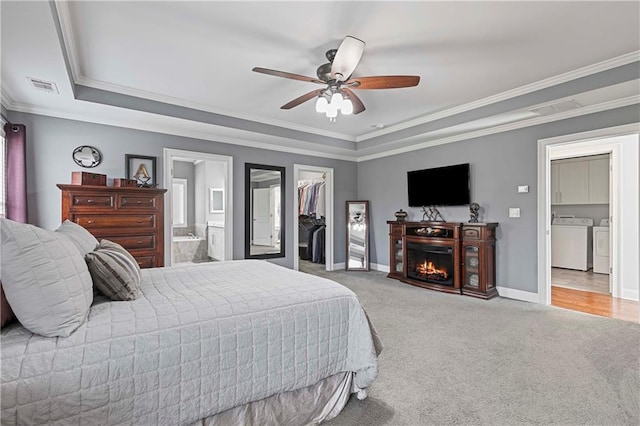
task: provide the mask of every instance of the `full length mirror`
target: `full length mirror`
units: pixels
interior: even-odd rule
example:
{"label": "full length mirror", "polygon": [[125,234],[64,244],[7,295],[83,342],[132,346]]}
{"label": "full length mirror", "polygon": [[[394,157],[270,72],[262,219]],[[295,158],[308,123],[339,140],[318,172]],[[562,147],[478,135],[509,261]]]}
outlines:
{"label": "full length mirror", "polygon": [[246,163],[245,168],[245,258],[273,258],[285,256],[284,237],[285,223],[284,219],[285,191],[285,167]]}
{"label": "full length mirror", "polygon": [[347,201],[347,220],[346,253],[347,259],[346,270],[369,270],[369,205],[368,201]]}

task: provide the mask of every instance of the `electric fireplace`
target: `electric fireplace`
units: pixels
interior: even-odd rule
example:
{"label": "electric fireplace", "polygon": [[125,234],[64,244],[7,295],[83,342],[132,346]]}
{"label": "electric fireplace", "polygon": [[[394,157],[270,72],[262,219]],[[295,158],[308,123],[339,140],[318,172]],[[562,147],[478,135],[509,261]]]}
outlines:
{"label": "electric fireplace", "polygon": [[453,248],[448,246],[436,245],[429,243],[407,242],[407,277],[425,282],[454,287]]}

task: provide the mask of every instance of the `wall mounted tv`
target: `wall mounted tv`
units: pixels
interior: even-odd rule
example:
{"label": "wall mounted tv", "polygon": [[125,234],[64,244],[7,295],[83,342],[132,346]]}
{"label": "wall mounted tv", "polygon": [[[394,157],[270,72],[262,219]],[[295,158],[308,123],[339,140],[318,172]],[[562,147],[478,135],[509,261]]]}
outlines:
{"label": "wall mounted tv", "polygon": [[470,202],[470,188],[469,163],[461,164],[435,168],[411,171],[407,171],[408,191],[408,199],[410,207],[436,206],[447,206],[468,205]]}

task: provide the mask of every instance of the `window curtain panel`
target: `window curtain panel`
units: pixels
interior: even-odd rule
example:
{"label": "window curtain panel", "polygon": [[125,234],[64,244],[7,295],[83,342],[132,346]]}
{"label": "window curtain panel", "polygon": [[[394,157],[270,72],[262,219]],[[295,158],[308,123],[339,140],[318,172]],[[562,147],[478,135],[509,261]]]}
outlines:
{"label": "window curtain panel", "polygon": [[26,126],[7,123],[4,127],[6,143],[6,155],[5,159],[6,163],[6,193],[6,217],[11,220],[23,223],[27,223],[27,191],[26,180],[27,176],[26,167]]}

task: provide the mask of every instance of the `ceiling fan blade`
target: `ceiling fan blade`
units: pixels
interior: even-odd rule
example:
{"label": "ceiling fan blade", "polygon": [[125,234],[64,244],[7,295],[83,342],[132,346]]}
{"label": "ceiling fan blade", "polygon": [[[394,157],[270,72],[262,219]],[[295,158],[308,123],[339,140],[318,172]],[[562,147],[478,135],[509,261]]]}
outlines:
{"label": "ceiling fan blade", "polygon": [[322,84],[326,84],[326,82],[314,78],[296,74],[280,71],[274,70],[258,67],[253,67],[252,71],[269,75],[291,79],[296,80],[315,83]]}
{"label": "ceiling fan blade", "polygon": [[281,109],[290,109],[318,96],[319,94],[325,90],[326,89],[319,89],[312,91],[301,96],[293,100],[282,106],[281,105]]}
{"label": "ceiling fan blade", "polygon": [[332,62],[331,73],[331,77],[339,81],[345,81],[350,77],[358,64],[363,54],[365,46],[365,42],[354,37],[350,36],[346,36],[339,47]]}
{"label": "ceiling fan blade", "polygon": [[341,88],[341,90],[349,97],[353,105],[353,114],[358,114],[364,111],[365,107],[361,100],[354,92],[349,89],[345,87]]}
{"label": "ceiling fan blade", "polygon": [[420,80],[420,76],[372,76],[370,77],[360,77],[348,80],[346,83],[351,89],[385,89],[398,88],[413,87],[418,85]]}

